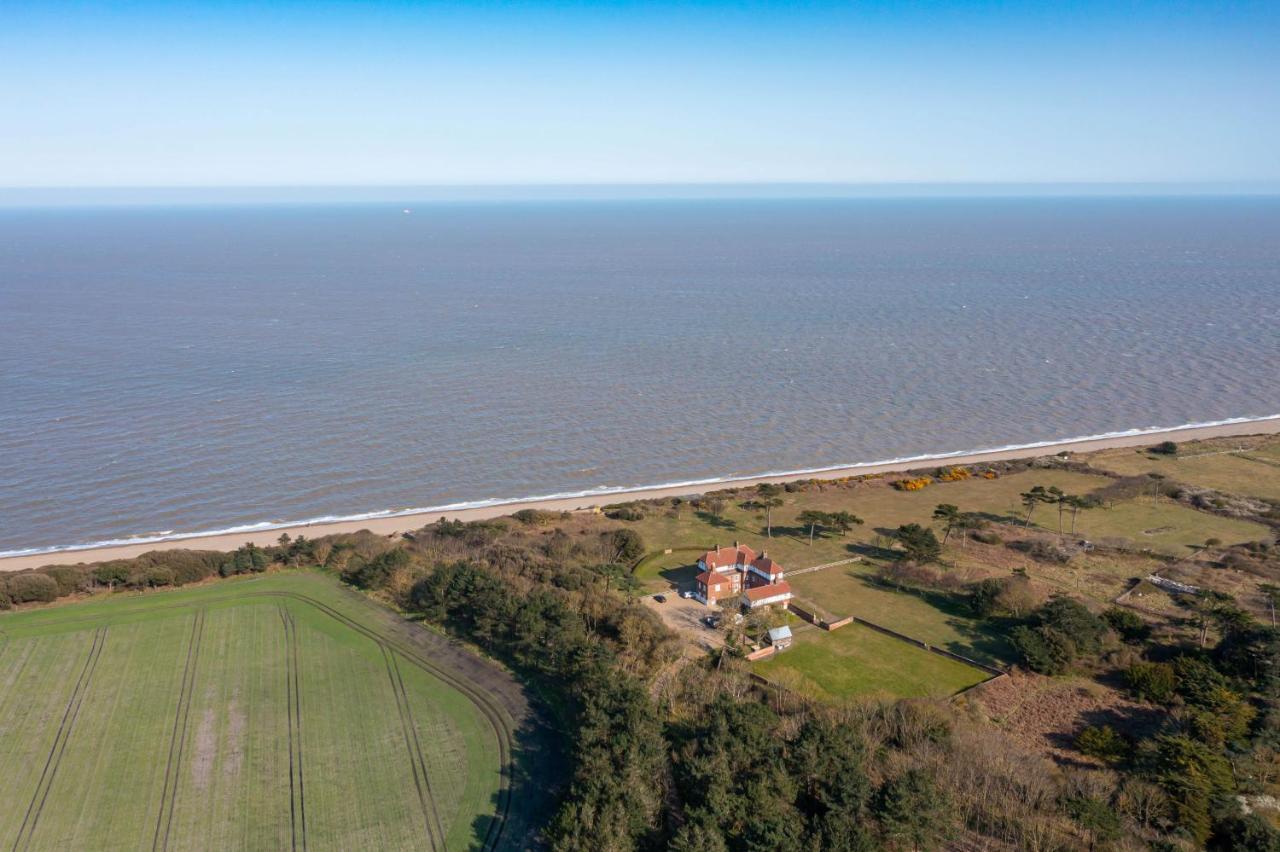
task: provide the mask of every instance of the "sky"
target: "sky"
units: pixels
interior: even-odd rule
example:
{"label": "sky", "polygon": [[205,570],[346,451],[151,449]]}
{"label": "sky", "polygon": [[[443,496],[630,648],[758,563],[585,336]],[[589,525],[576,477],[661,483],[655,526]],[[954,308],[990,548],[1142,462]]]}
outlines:
{"label": "sky", "polygon": [[1272,182],[1280,180],[1280,2],[1141,2],[683,3],[275,2],[21,2],[0,3],[0,187],[387,186],[442,184],[1073,182]]}

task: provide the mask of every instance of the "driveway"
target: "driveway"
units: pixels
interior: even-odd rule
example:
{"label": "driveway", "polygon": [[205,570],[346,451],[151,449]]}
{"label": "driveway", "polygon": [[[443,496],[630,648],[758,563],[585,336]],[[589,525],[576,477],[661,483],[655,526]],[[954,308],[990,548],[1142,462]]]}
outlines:
{"label": "driveway", "polygon": [[705,606],[695,599],[686,599],[675,593],[665,594],[666,603],[657,603],[652,595],[646,595],[642,600],[643,604],[657,613],[668,627],[683,635],[696,644],[708,647],[718,647],[724,644],[723,634],[718,630],[708,627],[700,621],[705,616],[718,613],[718,608]]}

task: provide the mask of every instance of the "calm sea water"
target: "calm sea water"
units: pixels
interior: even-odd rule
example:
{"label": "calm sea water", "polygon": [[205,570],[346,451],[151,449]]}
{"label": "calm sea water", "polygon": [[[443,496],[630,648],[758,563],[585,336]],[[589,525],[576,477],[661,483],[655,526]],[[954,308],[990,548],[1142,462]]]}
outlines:
{"label": "calm sea water", "polygon": [[182,532],[368,512],[796,469],[1280,412],[1280,200],[1255,198],[605,202],[486,204],[288,206],[1,211],[0,216],[0,551],[85,543],[136,534]]}

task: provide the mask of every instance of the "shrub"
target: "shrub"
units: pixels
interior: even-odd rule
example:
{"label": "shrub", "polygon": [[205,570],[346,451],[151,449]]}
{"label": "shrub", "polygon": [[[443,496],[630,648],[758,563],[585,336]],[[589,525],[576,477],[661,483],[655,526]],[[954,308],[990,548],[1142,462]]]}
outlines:
{"label": "shrub", "polygon": [[614,530],[610,537],[610,544],[614,551],[614,561],[629,565],[633,565],[644,556],[645,550],[643,539],[636,531],[629,529]]}
{"label": "shrub", "polygon": [[556,513],[530,508],[526,508],[513,513],[512,517],[519,523],[529,526],[545,526],[553,522],[557,517]]}
{"label": "shrub", "polygon": [[645,516],[643,509],[635,504],[623,504],[619,505],[606,506],[603,511],[606,516],[612,519],[633,522],[644,520]]}
{"label": "shrub", "polygon": [[129,577],[128,585],[135,588],[150,588],[173,585],[175,581],[175,574],[173,570],[163,565],[143,565],[138,567],[134,573]]}
{"label": "shrub", "polygon": [[1175,694],[1177,686],[1177,676],[1172,665],[1165,663],[1139,662],[1131,666],[1125,673],[1125,678],[1128,688],[1138,699],[1156,703],[1168,703]]}
{"label": "shrub", "polygon": [[1118,607],[1111,607],[1102,614],[1103,620],[1127,642],[1134,643],[1141,643],[1149,637],[1151,630],[1150,626],[1145,622],[1134,612]]}
{"label": "shrub", "polygon": [[101,584],[113,588],[117,585],[127,584],[130,578],[130,573],[129,563],[121,561],[104,563],[94,568],[92,574],[95,581]]}
{"label": "shrub", "polygon": [[6,588],[2,585],[0,585],[0,611],[6,610],[12,608],[12,600],[9,595]]}
{"label": "shrub", "polygon": [[901,491],[919,491],[932,484],[933,481],[931,477],[920,477],[916,478],[904,479],[897,480],[891,483],[892,487]]}
{"label": "shrub", "polygon": [[1092,726],[1084,728],[1076,738],[1075,745],[1081,753],[1107,761],[1118,761],[1124,759],[1129,751],[1129,744],[1124,738],[1108,725]]}
{"label": "shrub", "polygon": [[900,526],[895,533],[895,537],[902,546],[909,558],[922,563],[927,563],[937,560],[941,553],[941,546],[932,530],[913,523]]}
{"label": "shrub", "polygon": [[252,543],[247,543],[232,553],[229,558],[223,560],[219,568],[219,572],[223,577],[252,572],[260,572],[265,571],[269,563],[269,558],[266,552]]}
{"label": "shrub", "polygon": [[1157,454],[1172,456],[1178,454],[1178,447],[1176,443],[1172,441],[1163,441],[1150,449],[1150,452]]}
{"label": "shrub", "polygon": [[58,598],[58,585],[51,577],[38,573],[26,573],[13,575],[7,579],[6,585],[9,598],[16,604],[31,602],[52,602]]}
{"label": "shrub", "polygon": [[67,565],[54,565],[39,568],[36,572],[52,578],[58,586],[58,596],[62,597],[83,590],[86,585],[86,575],[83,569]]}
{"label": "shrub", "polygon": [[1002,543],[1003,539],[998,533],[991,531],[974,530],[970,534],[970,538],[981,543],[992,545],[998,545]]}
{"label": "shrub", "polygon": [[173,574],[172,584],[181,585],[202,580],[217,573],[221,564],[226,558],[225,554],[213,551],[198,551],[183,549],[164,551],[152,551],[141,555],[135,562],[141,565],[167,569]]}
{"label": "shrub", "polygon": [[962,481],[970,479],[972,475],[970,471],[964,467],[957,466],[952,468],[942,469],[937,475],[937,479],[941,482],[947,482]]}
{"label": "shrub", "polygon": [[1054,675],[1064,673],[1075,656],[1075,649],[1069,637],[1052,628],[1042,625],[1034,627],[1022,625],[1013,630],[1010,635],[1010,641],[1026,666],[1032,670],[1043,674]]}

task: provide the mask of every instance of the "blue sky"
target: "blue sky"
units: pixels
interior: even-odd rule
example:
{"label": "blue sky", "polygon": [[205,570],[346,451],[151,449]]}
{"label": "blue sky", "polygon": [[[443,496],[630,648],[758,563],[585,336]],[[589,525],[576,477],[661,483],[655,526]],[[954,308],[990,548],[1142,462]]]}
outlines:
{"label": "blue sky", "polygon": [[793,3],[283,3],[66,3],[31,0],[0,4],[0,186],[166,186],[672,182],[1280,181],[1280,3]]}

